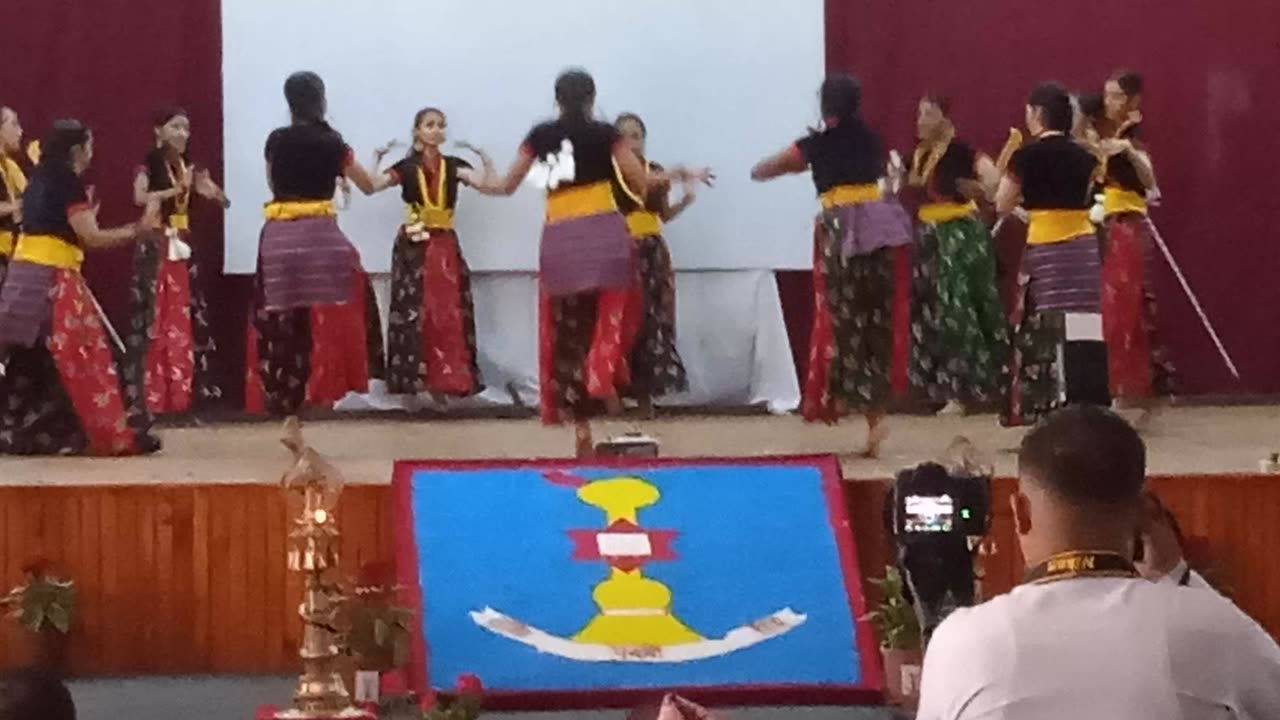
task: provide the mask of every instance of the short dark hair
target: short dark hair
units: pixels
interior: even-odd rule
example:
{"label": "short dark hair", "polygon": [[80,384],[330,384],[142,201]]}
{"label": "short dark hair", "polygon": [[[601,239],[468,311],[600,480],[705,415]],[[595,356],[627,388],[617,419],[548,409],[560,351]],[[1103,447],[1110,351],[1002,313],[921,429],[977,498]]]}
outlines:
{"label": "short dark hair", "polygon": [[1116,506],[1132,504],[1141,498],[1145,480],[1145,445],[1135,429],[1121,417],[1101,407],[1089,405],[1075,405],[1053,412],[1036,425],[1023,439],[1018,456],[1019,475],[1031,475],[1040,486],[1073,504]]}
{"label": "short dark hair", "polygon": [[76,714],[74,703],[67,687],[56,675],[35,668],[24,668],[0,673],[0,720],[75,720]]}
{"label": "short dark hair", "polygon": [[1137,96],[1143,94],[1144,84],[1142,76],[1136,72],[1129,70],[1119,70],[1112,74],[1111,80],[1117,83],[1125,94],[1131,97]]}
{"label": "short dark hair", "polygon": [[1054,82],[1046,82],[1036,86],[1031,92],[1027,102],[1029,106],[1042,109],[1044,116],[1044,122],[1049,130],[1061,132],[1070,132],[1073,126],[1074,114],[1069,94],[1062,84]]}

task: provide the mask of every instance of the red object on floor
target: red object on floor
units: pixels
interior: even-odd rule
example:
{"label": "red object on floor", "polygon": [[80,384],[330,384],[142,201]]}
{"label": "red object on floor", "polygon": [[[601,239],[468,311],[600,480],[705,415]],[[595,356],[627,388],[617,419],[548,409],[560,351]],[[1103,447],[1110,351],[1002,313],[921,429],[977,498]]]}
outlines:
{"label": "red object on floor", "polygon": [[[377,720],[377,715],[367,710],[362,710],[357,714],[353,714],[349,712],[340,716],[336,714],[332,715],[316,715],[310,716],[309,720]],[[266,706],[259,706],[255,715],[255,720],[275,720],[277,712],[281,712],[288,709],[287,707],[280,707],[270,705]]]}

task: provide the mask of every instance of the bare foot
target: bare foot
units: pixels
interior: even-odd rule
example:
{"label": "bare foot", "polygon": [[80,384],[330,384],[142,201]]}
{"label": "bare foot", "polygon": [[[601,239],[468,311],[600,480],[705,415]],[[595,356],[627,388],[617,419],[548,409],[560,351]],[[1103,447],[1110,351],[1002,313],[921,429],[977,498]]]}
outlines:
{"label": "bare foot", "polygon": [[638,398],[638,405],[641,416],[646,419],[654,419],[656,416],[656,409],[650,396],[645,395]]}
{"label": "bare foot", "polygon": [[947,402],[948,403],[935,414],[939,417],[949,417],[947,416],[964,417],[967,413],[967,408],[958,400],[953,399]]}
{"label": "bare foot", "polygon": [[575,422],[575,456],[578,458],[589,458],[594,456],[595,452],[592,431],[589,421],[584,419],[577,419]]}
{"label": "bare foot", "polygon": [[871,414],[867,416],[868,427],[867,444],[860,456],[865,459],[879,458],[880,447],[888,435],[888,428],[881,414]]}
{"label": "bare foot", "polygon": [[606,412],[609,416],[621,416],[624,412],[624,406],[615,391],[603,399]]}

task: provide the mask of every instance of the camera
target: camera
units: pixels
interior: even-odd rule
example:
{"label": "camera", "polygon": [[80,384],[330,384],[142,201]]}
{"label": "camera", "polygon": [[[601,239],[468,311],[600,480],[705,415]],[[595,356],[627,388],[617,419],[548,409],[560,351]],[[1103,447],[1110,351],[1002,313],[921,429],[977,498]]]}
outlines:
{"label": "camera", "polygon": [[984,536],[989,529],[990,501],[990,477],[952,474],[940,465],[933,463],[927,463],[898,472],[893,491],[894,522],[892,531],[894,535],[949,534],[973,537]]}
{"label": "camera", "polygon": [[989,532],[991,475],[949,470],[935,462],[924,464],[898,472],[885,508],[886,527],[897,550],[898,565],[904,575],[925,638],[955,608],[974,605],[976,598],[973,557],[977,539]]}

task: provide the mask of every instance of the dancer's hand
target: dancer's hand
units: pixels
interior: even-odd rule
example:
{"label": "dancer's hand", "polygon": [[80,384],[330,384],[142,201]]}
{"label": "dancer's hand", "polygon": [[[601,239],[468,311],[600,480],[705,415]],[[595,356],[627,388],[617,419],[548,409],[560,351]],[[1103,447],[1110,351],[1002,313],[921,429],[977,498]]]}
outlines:
{"label": "dancer's hand", "polygon": [[684,168],[682,181],[690,185],[698,183],[702,183],[710,187],[714,186],[715,174],[709,167],[703,167],[699,168]]}
{"label": "dancer's hand", "polygon": [[379,163],[394,149],[400,146],[400,143],[398,139],[393,139],[386,144],[375,149],[375,166]]}
{"label": "dancer's hand", "polygon": [[202,169],[195,172],[194,177],[194,188],[197,193],[205,198],[217,200],[225,203],[226,199],[221,189],[212,179],[210,173],[207,169]]}
{"label": "dancer's hand", "polygon": [[1099,146],[1105,156],[1111,157],[1132,151],[1134,149],[1132,143],[1128,140],[1109,138],[1100,141]]}

